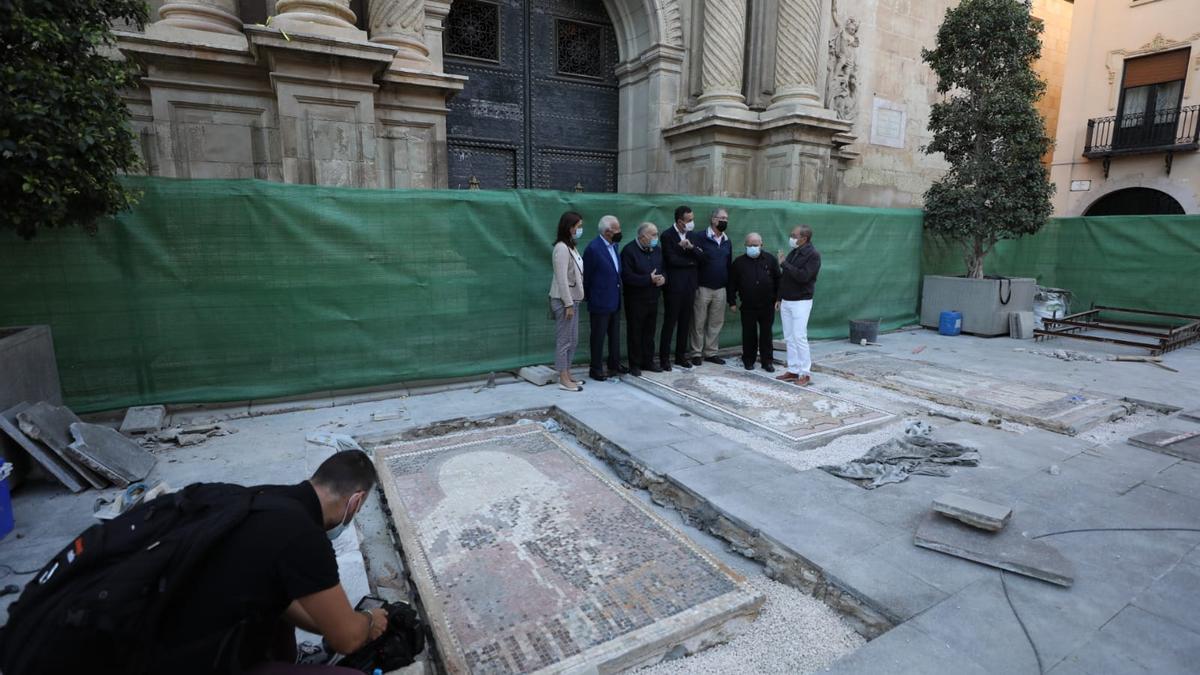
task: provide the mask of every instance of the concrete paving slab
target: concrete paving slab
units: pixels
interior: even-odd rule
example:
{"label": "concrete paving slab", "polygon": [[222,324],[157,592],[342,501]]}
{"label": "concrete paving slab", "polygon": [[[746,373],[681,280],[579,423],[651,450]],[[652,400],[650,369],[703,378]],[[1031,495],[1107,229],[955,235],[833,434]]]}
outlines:
{"label": "concrete paving slab", "polygon": [[950,594],[922,580],[871,549],[865,552],[849,556],[838,564],[835,571],[831,570],[828,575],[837,583],[845,588],[853,589],[873,607],[895,624],[901,624],[947,598]]}
{"label": "concrete paving slab", "polygon": [[1157,580],[1147,589],[1140,594],[1133,604],[1138,607],[1157,616],[1171,620],[1200,635],[1200,567],[1188,564],[1180,564],[1165,575]]}
{"label": "concrete paving slab", "polygon": [[518,376],[523,379],[537,386],[543,386],[554,383],[558,380],[558,374],[554,369],[544,365],[522,367],[518,372]]}
{"label": "concrete paving slab", "polygon": [[723,494],[733,491],[753,490],[755,486],[766,485],[773,485],[777,479],[795,476],[801,473],[795,469],[778,461],[757,453],[738,456],[691,468],[671,472],[670,476],[674,482],[698,496],[707,497]]}
{"label": "concrete paving slab", "polygon": [[762,601],[725,567],[599,474],[538,424],[523,424],[376,446],[376,463],[413,576],[429,614],[444,665],[449,672],[616,671],[656,659],[680,645],[694,644],[697,638],[756,614]]}
{"label": "concrete paving slab", "polygon": [[985,675],[991,672],[972,660],[961,651],[941,640],[932,638],[909,622],[892,630],[838,661],[824,672],[840,675],[878,673],[892,675]]}
{"label": "concrete paving slab", "polygon": [[699,466],[700,462],[671,446],[659,446],[654,448],[629,450],[630,454],[646,468],[656,474],[663,475],[682,469]]}
{"label": "concrete paving slab", "polygon": [[822,359],[814,366],[815,370],[892,389],[940,403],[982,411],[1016,422],[1030,425],[1073,436],[1099,424],[1125,416],[1131,407],[1113,396],[1082,390],[1073,390],[1050,384],[1010,380],[928,362],[860,352],[845,352]]}
{"label": "concrete paving slab", "polygon": [[1073,581],[1074,567],[1058,550],[1049,544],[1027,538],[1016,527],[997,532],[986,532],[931,511],[920,524],[914,536],[914,542],[917,546],[964,558],[975,562],[1069,587]]}
{"label": "concrete paving slab", "polygon": [[51,450],[94,488],[105,488],[109,483],[93,471],[73,458],[67,448],[73,441],[69,430],[71,424],[81,421],[74,413],[64,406],[57,406],[44,402],[37,402],[17,414],[18,425],[21,431],[31,438],[40,442]]}
{"label": "concrete paving slab", "polygon": [[1155,430],[1141,433],[1133,436],[1128,439],[1131,444],[1144,448],[1195,462],[1200,462],[1200,430],[1185,430],[1172,428]]}
{"label": "concrete paving slab", "polygon": [[1198,409],[1183,411],[1178,415],[1183,418],[1195,422],[1200,422],[1200,407]]}
{"label": "concrete paving slab", "polygon": [[861,431],[890,421],[893,417],[890,413],[826,394],[780,382],[763,374],[752,373],[728,365],[720,366],[706,364],[689,370],[675,369],[669,372],[645,373],[639,378],[631,378],[630,383],[707,418],[793,445],[812,445],[851,431]]}
{"label": "concrete paving slab", "polygon": [[884,561],[927,584],[948,594],[954,594],[966,587],[996,573],[994,569],[966,560],[913,545],[912,529],[906,532],[897,532],[895,536],[883,542],[868,552],[875,559]]}
{"label": "concrete paving slab", "polygon": [[1092,447],[1065,460],[1059,464],[1061,470],[1068,472],[1071,478],[1115,494],[1122,494],[1156,475],[1179,460],[1174,457],[1153,452],[1122,443]]}
{"label": "concrete paving slab", "polygon": [[143,434],[157,431],[162,428],[166,415],[166,407],[159,405],[130,407],[127,411],[120,426],[120,432],[126,434]]}
{"label": "concrete paving slab", "polygon": [[1056,675],[1070,675],[1086,673],[1129,673],[1140,672],[1162,674],[1177,674],[1194,673],[1196,664],[1200,661],[1200,634],[1136,607],[1127,607],[1093,636],[1094,638],[1047,671]]}
{"label": "concrete paving slab", "polygon": [[959,493],[946,493],[932,502],[932,509],[941,514],[960,521],[974,527],[989,531],[997,531],[1003,529],[1012,516],[1012,510],[1010,506],[997,504]]}
{"label": "concrete paving slab", "polygon": [[711,434],[679,443],[675,443],[672,447],[699,463],[707,464],[755,452],[746,446],[723,436],[715,434]]}
{"label": "concrete paving slab", "polygon": [[18,426],[17,414],[27,408],[30,404],[24,402],[0,413],[0,429],[11,438],[43,468],[47,473],[73,492],[77,493],[87,490],[89,486],[77,472],[63,459],[41,444],[28,437]]}
{"label": "concrete paving slab", "polygon": [[105,426],[80,422],[70,425],[70,432],[74,440],[67,448],[69,454],[78,462],[85,465],[118,487],[125,487],[146,478],[157,462],[155,456],[148,452],[116,430]]}
{"label": "concrete paving slab", "polygon": [[1200,464],[1186,461],[1178,461],[1154,475],[1153,477],[1146,479],[1145,484],[1191,499],[1200,499]]}

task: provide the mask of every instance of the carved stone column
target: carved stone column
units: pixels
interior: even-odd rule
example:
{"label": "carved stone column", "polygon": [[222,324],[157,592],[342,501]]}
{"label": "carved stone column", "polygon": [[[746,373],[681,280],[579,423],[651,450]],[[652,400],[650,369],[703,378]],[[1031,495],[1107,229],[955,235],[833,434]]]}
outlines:
{"label": "carved stone column", "polygon": [[742,92],[744,51],[745,47],[746,0],[708,0],[704,3],[702,56],[701,65],[701,94],[697,102],[701,107],[714,106],[727,106],[746,108]]}
{"label": "carved stone column", "polygon": [[370,0],[368,9],[370,41],[397,47],[398,51],[391,67],[424,71],[430,71],[432,66],[424,36],[425,22],[425,0]]}
{"label": "carved stone column", "polygon": [[356,16],[349,6],[351,0],[279,0],[276,4],[276,15],[270,26],[286,33],[306,34],[365,41],[368,34],[355,26]]}
{"label": "carved stone column", "polygon": [[241,34],[242,23],[238,15],[238,0],[168,0],[159,10],[160,20],[158,24],[179,28],[229,34]]}
{"label": "carved stone column", "polygon": [[821,98],[818,92],[820,53],[819,49],[822,26],[822,0],[780,0],[778,14],[778,32],[776,44],[775,85],[771,108],[786,106],[821,106]]}

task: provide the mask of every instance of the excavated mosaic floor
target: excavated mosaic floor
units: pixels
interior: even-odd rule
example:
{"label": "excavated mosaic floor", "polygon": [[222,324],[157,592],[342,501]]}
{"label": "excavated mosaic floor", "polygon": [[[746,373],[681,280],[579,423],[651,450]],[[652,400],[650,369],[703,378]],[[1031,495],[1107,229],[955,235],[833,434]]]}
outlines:
{"label": "excavated mosaic floor", "polygon": [[892,415],[886,412],[729,366],[705,365],[688,370],[677,368],[669,372],[653,373],[645,372],[641,378],[630,378],[639,386],[697,413],[752,431],[765,431],[782,440],[792,443],[815,442],[843,433],[883,423],[891,419]]}
{"label": "excavated mosaic floor", "polygon": [[710,640],[727,624],[748,621],[763,602],[743,580],[596,471],[540,424],[529,422],[415,440],[388,442],[375,446],[375,460],[405,555],[431,622],[443,664],[449,673],[608,672],[653,662],[682,644],[685,653]]}

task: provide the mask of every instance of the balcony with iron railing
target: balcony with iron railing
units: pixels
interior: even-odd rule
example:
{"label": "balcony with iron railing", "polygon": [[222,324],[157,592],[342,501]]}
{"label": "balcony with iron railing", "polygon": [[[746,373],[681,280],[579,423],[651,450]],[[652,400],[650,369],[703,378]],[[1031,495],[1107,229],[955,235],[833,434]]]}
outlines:
{"label": "balcony with iron railing", "polygon": [[1104,158],[1105,178],[1107,178],[1110,159],[1115,156],[1166,153],[1166,168],[1169,175],[1174,152],[1200,150],[1200,105],[1159,110],[1151,113],[1139,113],[1090,119],[1088,123],[1086,140],[1083,156],[1090,158]]}

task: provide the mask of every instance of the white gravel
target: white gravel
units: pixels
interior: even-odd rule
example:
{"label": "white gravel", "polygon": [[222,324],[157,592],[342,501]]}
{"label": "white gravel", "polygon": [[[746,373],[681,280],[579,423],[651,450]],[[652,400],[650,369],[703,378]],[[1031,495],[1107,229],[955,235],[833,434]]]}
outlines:
{"label": "white gravel", "polygon": [[833,610],[818,600],[800,591],[757,574],[748,578],[748,583],[767,598],[758,619],[727,643],[710,648],[692,656],[662,663],[639,671],[639,675],[677,675],[750,673],[798,675],[822,670],[839,658],[863,645],[865,641]]}
{"label": "white gravel", "polygon": [[713,432],[749,447],[762,454],[787,464],[798,470],[813,469],[823,465],[840,464],[858,458],[871,448],[903,434],[903,422],[899,421],[872,430],[866,433],[839,436],[823,446],[811,449],[797,449],[781,443],[713,421],[701,419],[700,423]]}
{"label": "white gravel", "polygon": [[1153,427],[1166,416],[1151,409],[1139,407],[1131,414],[1118,420],[1101,424],[1077,435],[1077,438],[1099,444],[1106,444],[1123,441],[1129,437],[1149,427]]}

